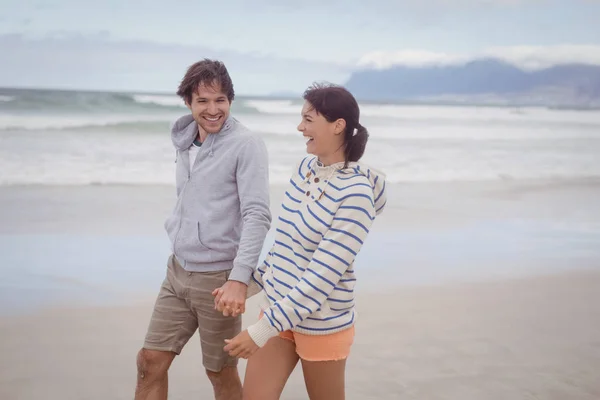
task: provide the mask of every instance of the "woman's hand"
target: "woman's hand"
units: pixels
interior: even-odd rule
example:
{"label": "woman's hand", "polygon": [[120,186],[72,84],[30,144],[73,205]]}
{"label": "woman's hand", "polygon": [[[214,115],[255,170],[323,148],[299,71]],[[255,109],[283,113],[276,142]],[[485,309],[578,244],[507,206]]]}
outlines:
{"label": "woman's hand", "polygon": [[224,341],[228,344],[224,347],[224,351],[228,352],[230,356],[242,358],[247,359],[253,355],[260,347],[252,340],[247,330],[242,331],[242,332],[232,339],[227,339]]}
{"label": "woman's hand", "polygon": [[236,317],[245,312],[245,304],[247,293],[247,285],[243,283],[235,281],[227,281],[223,286],[214,290],[211,294],[215,297],[214,301],[216,310],[223,313],[224,316]]}

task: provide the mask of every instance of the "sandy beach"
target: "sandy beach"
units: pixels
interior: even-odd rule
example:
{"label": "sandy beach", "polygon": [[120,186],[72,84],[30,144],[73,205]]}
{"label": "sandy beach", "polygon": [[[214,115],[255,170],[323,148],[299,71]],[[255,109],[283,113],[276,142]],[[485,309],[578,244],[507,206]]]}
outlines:
{"label": "sandy beach", "polygon": [[[543,182],[517,183],[505,182],[390,185],[391,201],[384,217],[377,222],[357,264],[359,273],[357,334],[347,373],[347,399],[600,399],[600,228],[600,216],[595,207],[600,194],[599,182],[580,181],[548,184]],[[132,399],[135,381],[135,355],[141,345],[158,287],[163,277],[168,245],[161,226],[174,201],[174,188],[166,186],[12,186],[0,187],[0,249],[3,254],[0,319],[0,399]],[[211,389],[201,367],[198,338],[194,336],[172,367],[170,378],[170,399],[210,398]],[[299,367],[292,377],[281,399],[307,399]],[[258,311],[252,299],[243,324],[254,322]],[[281,187],[272,187],[275,217]]]}
{"label": "sandy beach", "polygon": [[[501,282],[398,289],[383,294],[363,293],[360,297],[360,314],[355,345],[348,365],[347,380],[347,399],[596,399],[600,397],[600,320],[597,307],[600,302],[600,272],[580,272]],[[22,317],[3,318],[0,322],[2,360],[0,372],[0,399],[131,399],[135,377],[134,357],[143,337],[153,302],[149,300],[135,305],[105,308],[92,307],[72,309],[64,308]],[[173,365],[170,377],[171,399],[210,398],[211,386],[201,370],[199,341],[194,337]],[[301,370],[297,367],[281,399],[306,399]],[[245,323],[251,322],[258,311],[253,303],[245,317]]]}

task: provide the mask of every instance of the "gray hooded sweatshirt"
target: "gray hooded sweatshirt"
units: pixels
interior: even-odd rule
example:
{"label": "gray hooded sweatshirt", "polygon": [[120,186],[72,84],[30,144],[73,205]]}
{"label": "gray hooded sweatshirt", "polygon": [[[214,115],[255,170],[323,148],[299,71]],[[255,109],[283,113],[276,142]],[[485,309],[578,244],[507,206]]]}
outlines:
{"label": "gray hooded sweatshirt", "polygon": [[257,264],[270,223],[268,157],[266,147],[261,138],[255,135],[230,115],[218,134],[209,134],[201,147],[190,173],[189,149],[198,134],[197,123],[190,114],[178,119],[172,129],[172,141],[176,149],[176,177],[177,201],[172,213],[165,222],[165,227],[171,242],[173,253],[187,271],[201,272],[231,270],[229,279],[248,284]]}

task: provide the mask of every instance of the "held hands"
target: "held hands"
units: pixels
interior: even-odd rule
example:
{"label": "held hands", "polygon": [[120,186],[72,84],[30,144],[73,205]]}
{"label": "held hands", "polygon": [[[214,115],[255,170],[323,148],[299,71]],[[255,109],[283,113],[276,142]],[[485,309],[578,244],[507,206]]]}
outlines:
{"label": "held hands", "polygon": [[224,347],[224,351],[228,352],[230,356],[242,358],[247,359],[253,355],[260,347],[252,340],[247,330],[244,330],[232,339],[225,339],[226,346]]}
{"label": "held hands", "polygon": [[215,297],[214,302],[216,310],[223,313],[224,316],[229,316],[236,317],[245,312],[245,303],[247,291],[247,285],[241,282],[235,281],[227,281],[223,286],[214,290],[211,294]]}
{"label": "held hands", "polygon": [[[245,312],[245,303],[248,286],[243,283],[235,281],[228,281],[222,287],[215,289],[212,293],[215,298],[215,309],[223,313],[224,316],[230,316],[235,317]],[[226,345],[223,350],[228,352],[230,356],[242,358],[246,359],[253,355],[259,348],[249,335],[246,329],[232,339],[225,339]]]}

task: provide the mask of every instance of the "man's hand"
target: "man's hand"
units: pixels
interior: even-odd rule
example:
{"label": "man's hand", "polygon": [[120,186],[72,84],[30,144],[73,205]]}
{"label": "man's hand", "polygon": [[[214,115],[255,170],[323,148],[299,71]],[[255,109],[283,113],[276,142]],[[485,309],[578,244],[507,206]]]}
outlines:
{"label": "man's hand", "polygon": [[223,313],[224,316],[230,316],[235,317],[245,312],[245,305],[247,290],[247,285],[241,282],[235,281],[227,281],[222,287],[215,289],[212,293],[215,298],[215,309]]}
{"label": "man's hand", "polygon": [[232,339],[227,339],[224,341],[228,344],[224,347],[224,351],[229,353],[229,355],[233,357],[237,357],[247,359],[255,353],[260,347],[252,340],[247,330],[242,331],[242,332]]}

